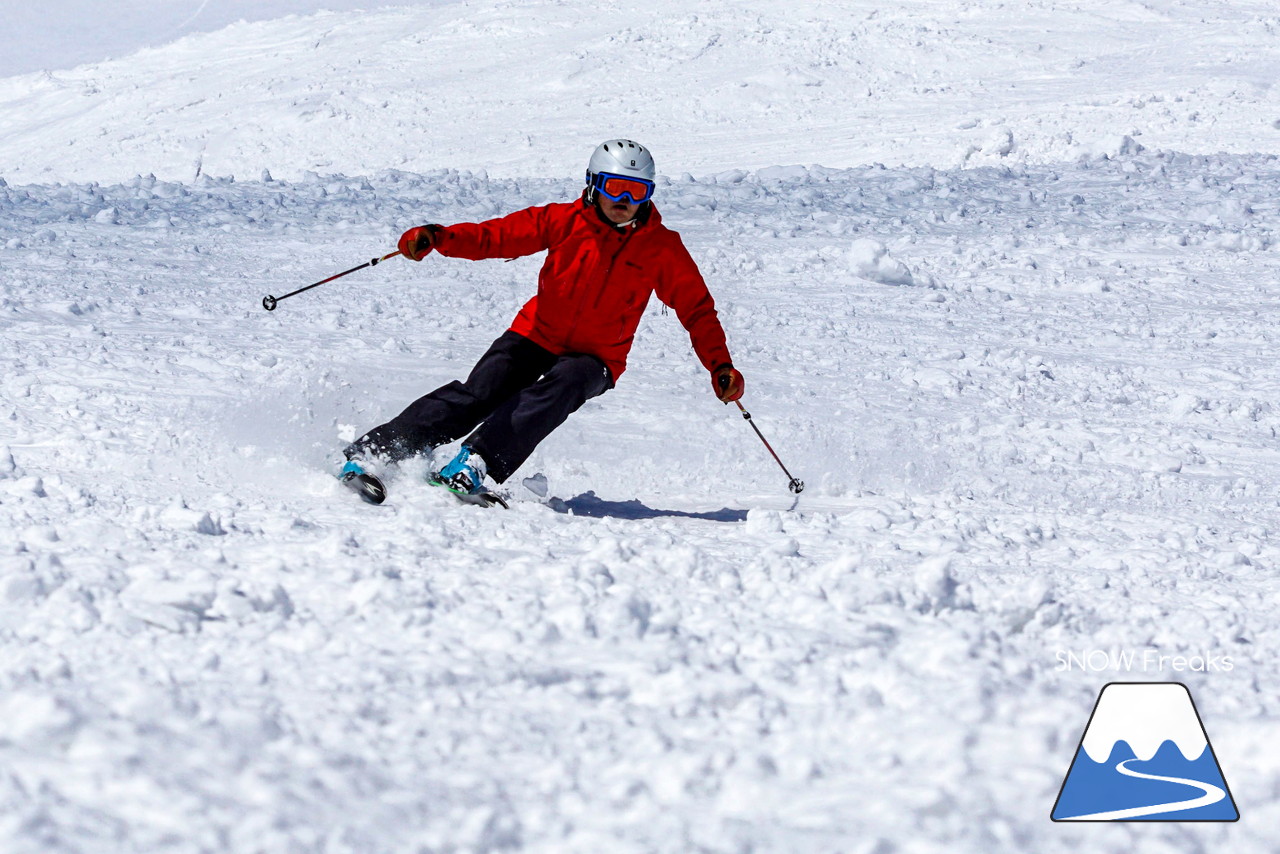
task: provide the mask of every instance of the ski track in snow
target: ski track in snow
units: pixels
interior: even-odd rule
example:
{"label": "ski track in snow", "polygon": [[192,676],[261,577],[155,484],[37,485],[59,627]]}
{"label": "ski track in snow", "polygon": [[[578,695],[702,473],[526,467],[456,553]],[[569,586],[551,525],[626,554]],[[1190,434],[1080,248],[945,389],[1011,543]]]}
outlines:
{"label": "ski track in snow", "polygon": [[[1275,758],[1277,542],[1277,159],[1263,156],[1132,153],[1067,163],[958,170],[773,168],[663,181],[656,201],[682,234],[714,288],[755,420],[808,490],[797,500],[743,419],[716,401],[677,321],[651,304],[623,381],[572,417],[512,480],[542,471],[571,514],[525,499],[505,513],[462,507],[401,471],[385,508],[362,506],[329,472],[341,442],[465,371],[531,292],[539,261],[386,263],[286,301],[268,315],[259,302],[383,253],[408,223],[473,220],[575,195],[577,182],[493,178],[456,171],[304,179],[0,186],[0,849],[17,854],[57,851],[843,851],[894,852],[1272,850],[1280,766]],[[1232,655],[1233,672],[1169,674],[1196,689],[1246,820],[1231,826],[1121,828],[1105,837],[1046,819],[1100,675],[1056,672],[1058,649],[1143,648]]]}

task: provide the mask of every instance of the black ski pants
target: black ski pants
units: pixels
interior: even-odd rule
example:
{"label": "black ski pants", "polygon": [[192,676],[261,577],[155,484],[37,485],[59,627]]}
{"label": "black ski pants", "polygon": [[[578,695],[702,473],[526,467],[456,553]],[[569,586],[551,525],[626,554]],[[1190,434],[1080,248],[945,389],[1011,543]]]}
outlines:
{"label": "black ski pants", "polygon": [[578,353],[556,355],[515,332],[508,331],[495,340],[464,382],[452,381],[409,405],[398,417],[370,431],[346,449],[348,459],[370,454],[398,461],[448,443],[473,431],[464,443],[485,459],[490,477],[501,484],[529,457],[536,446],[585,402],[613,387],[613,379],[603,361],[594,355]]}

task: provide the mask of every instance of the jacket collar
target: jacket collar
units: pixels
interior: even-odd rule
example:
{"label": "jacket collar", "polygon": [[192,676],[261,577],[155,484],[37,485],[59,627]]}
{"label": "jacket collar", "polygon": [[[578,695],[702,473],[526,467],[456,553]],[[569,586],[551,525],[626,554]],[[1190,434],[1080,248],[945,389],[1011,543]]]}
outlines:
{"label": "jacket collar", "polygon": [[651,200],[644,204],[638,212],[636,218],[629,223],[621,225],[613,223],[602,214],[597,205],[586,200],[586,194],[585,189],[580,199],[584,216],[606,229],[622,234],[628,233],[633,231],[648,230],[661,223],[661,216]]}

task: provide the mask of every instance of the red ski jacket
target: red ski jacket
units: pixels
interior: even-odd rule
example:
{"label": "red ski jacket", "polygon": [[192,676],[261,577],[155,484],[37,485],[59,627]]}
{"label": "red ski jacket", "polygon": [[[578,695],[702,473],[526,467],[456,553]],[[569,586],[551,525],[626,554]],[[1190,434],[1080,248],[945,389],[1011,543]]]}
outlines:
{"label": "red ski jacket", "polygon": [[647,220],[633,227],[615,228],[601,220],[594,207],[582,200],[528,208],[494,220],[446,226],[437,233],[434,248],[445,256],[473,259],[512,258],[548,251],[539,275],[537,293],[523,307],[509,328],[553,353],[589,353],[604,360],[615,383],[623,372],[636,330],[651,294],[670,306],[689,333],[696,354],[709,372],[731,361],[715,304],[697,267],[677,233],[663,226],[657,210],[651,207]]}

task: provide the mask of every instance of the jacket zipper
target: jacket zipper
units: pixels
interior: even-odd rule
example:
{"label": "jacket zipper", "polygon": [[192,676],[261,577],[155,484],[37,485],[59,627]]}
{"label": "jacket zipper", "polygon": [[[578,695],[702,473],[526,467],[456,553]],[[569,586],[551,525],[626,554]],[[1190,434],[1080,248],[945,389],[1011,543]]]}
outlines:
{"label": "jacket zipper", "polygon": [[[592,305],[593,310],[598,308],[605,291],[612,270],[620,254],[627,246],[634,233],[634,228],[623,237],[622,245],[614,252],[609,261],[602,279],[601,286]],[[566,336],[566,341],[572,341],[583,312],[578,310]]]}
{"label": "jacket zipper", "polygon": [[600,288],[593,303],[592,308],[597,309],[607,288],[607,286],[612,270],[616,263],[621,253],[627,246],[634,232],[624,235],[622,244],[613,254],[606,268],[602,283]]}

